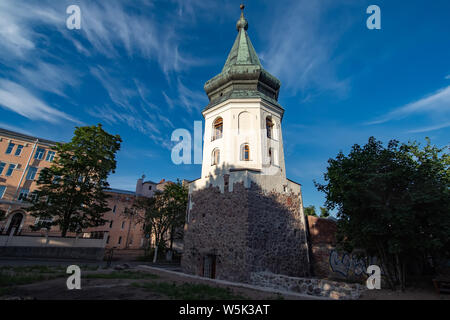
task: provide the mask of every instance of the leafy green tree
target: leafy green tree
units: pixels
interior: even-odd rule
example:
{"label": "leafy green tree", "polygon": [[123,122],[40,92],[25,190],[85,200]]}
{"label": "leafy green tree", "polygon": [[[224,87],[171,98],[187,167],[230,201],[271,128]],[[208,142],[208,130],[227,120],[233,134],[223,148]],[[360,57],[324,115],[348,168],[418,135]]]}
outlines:
{"label": "leafy green tree", "polygon": [[320,217],[323,218],[328,218],[330,215],[329,210],[327,208],[321,207],[320,208],[320,212],[321,210]]}
{"label": "leafy green tree", "polygon": [[187,198],[188,192],[186,187],[179,181],[176,183],[168,183],[165,187],[163,191],[156,191],[152,198],[142,197],[137,199],[134,205],[135,211],[135,221],[143,223],[145,227],[146,232],[153,235],[155,239],[155,247],[153,260],[154,264],[157,260],[159,250],[166,247],[167,234],[170,236],[170,249],[172,249],[173,240],[176,238],[176,234],[179,228],[183,226],[185,221],[185,214],[187,206]]}
{"label": "leafy green tree", "polygon": [[429,140],[423,149],[416,143],[401,144],[393,139],[385,148],[382,143],[371,137],[365,146],[354,145],[347,157],[341,151],[335,159],[329,159],[327,171],[324,175],[325,184],[315,183],[318,189],[326,194],[326,208],[338,210],[338,231],[337,238],[341,247],[349,251],[356,248],[365,249],[367,254],[377,256],[380,260],[388,282],[393,289],[399,284],[405,290],[407,266],[429,258],[448,257],[450,245],[450,178],[449,171],[450,157],[448,153],[448,147],[440,148],[431,145]]}
{"label": "leafy green tree", "polygon": [[133,206],[136,210],[134,211],[136,215],[135,220],[137,222],[143,223],[145,233],[153,235],[155,239],[155,246],[153,262],[157,261],[158,250],[165,246],[165,235],[170,227],[169,218],[164,209],[165,203],[162,191],[156,191],[152,198],[142,197],[137,198]]}
{"label": "leafy green tree", "polygon": [[315,206],[313,205],[309,206],[304,208],[304,212],[305,216],[312,216],[317,217],[316,210]]}
{"label": "leafy green tree", "polygon": [[184,186],[182,182],[178,179],[177,183],[171,183],[167,184],[165,188],[163,193],[166,200],[166,212],[170,217],[170,245],[169,247],[172,251],[174,240],[178,239],[182,239],[185,221],[187,207],[188,197],[188,190],[186,186]]}
{"label": "leafy green tree", "polygon": [[63,237],[69,232],[80,232],[86,228],[102,225],[107,221],[103,219],[103,214],[109,210],[106,202],[108,195],[104,192],[109,186],[107,178],[110,173],[114,173],[116,166],[115,154],[120,148],[121,138],[117,135],[112,135],[103,130],[101,124],[97,126],[76,127],[72,141],[65,143],[57,143],[54,149],[56,156],[51,167],[42,169],[37,184],[36,196],[33,201],[33,205],[27,209],[33,217],[38,217],[45,222],[38,223],[34,228],[47,228],[58,225]]}

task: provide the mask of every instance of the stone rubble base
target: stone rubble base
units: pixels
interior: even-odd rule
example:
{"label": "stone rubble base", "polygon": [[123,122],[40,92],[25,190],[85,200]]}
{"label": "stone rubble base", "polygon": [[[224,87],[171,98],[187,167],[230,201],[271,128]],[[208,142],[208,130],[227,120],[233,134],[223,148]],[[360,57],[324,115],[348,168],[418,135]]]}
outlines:
{"label": "stone rubble base", "polygon": [[275,274],[268,272],[255,272],[251,274],[251,284],[259,286],[281,290],[313,296],[329,298],[339,300],[355,300],[359,298],[363,291],[368,290],[365,286],[355,283],[349,283],[333,281],[323,279],[305,278],[290,277],[285,275]]}

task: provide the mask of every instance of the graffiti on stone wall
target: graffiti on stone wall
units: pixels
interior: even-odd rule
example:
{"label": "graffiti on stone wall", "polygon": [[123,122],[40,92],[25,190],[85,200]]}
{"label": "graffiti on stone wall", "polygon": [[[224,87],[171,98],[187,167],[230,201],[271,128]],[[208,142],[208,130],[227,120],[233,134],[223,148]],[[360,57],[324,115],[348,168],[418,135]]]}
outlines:
{"label": "graffiti on stone wall", "polygon": [[342,252],[340,253],[333,249],[330,253],[329,262],[331,270],[336,273],[346,278],[354,276],[355,277],[361,277],[367,275],[367,267],[373,264],[377,265],[377,261],[376,257],[362,258],[355,254],[350,254],[346,252]]}

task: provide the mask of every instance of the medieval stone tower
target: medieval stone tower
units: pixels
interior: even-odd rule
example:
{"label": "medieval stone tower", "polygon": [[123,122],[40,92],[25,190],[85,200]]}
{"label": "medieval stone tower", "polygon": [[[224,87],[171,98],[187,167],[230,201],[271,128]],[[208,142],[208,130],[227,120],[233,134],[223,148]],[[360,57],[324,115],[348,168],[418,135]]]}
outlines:
{"label": "medieval stone tower", "polygon": [[281,124],[284,110],[277,102],[281,82],[263,68],[247,33],[248,25],[241,6],[241,16],[237,23],[238,34],[221,73],[207,82],[204,87],[210,102],[202,112],[205,122],[202,172],[200,178],[190,183],[188,211],[186,220],[182,266],[185,272],[213,278],[249,282],[253,272],[265,271],[293,276],[306,276],[309,272],[308,251],[300,185],[286,178]]}

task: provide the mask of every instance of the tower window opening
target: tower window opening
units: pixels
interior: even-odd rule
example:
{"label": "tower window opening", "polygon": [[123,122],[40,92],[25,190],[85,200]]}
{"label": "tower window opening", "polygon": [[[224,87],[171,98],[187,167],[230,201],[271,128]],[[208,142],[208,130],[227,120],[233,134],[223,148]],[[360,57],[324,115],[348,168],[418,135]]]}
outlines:
{"label": "tower window opening", "polygon": [[248,144],[243,144],[241,148],[241,161],[250,161],[250,148]]}
{"label": "tower window opening", "polygon": [[222,138],[223,130],[223,119],[220,117],[214,121],[213,128],[213,134],[212,141]]}
{"label": "tower window opening", "polygon": [[273,138],[273,127],[274,125],[272,121],[271,117],[267,117],[266,119],[266,123],[267,137],[271,139]]}
{"label": "tower window opening", "polygon": [[213,153],[212,154],[212,165],[218,165],[220,161],[220,150],[218,149],[214,149]]}

